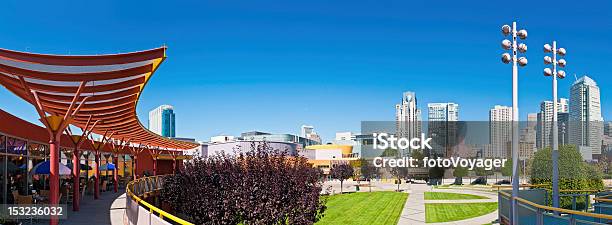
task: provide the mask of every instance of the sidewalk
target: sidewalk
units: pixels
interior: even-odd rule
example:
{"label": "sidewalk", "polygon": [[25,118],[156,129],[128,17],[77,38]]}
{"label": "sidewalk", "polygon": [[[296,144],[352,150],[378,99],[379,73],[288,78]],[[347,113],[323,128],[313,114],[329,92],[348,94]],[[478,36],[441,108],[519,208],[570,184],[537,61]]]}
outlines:
{"label": "sidewalk", "polygon": [[[463,220],[439,223],[426,223],[425,210],[425,203],[466,203],[489,202],[497,202],[497,193],[489,193],[470,190],[433,189],[425,184],[411,184],[409,192],[410,194],[398,221],[398,225],[473,225],[487,224],[497,219],[498,215],[498,211],[497,210],[491,213],[477,217]],[[471,194],[488,197],[490,199],[456,200],[424,200],[424,192],[447,192],[467,194]]]}
{"label": "sidewalk", "polygon": [[424,225],[426,220],[425,219],[425,207],[424,192],[430,191],[430,187],[425,184],[410,184],[409,196],[405,204],[399,219],[398,225]]}
{"label": "sidewalk", "polygon": [[[87,195],[81,200],[80,211],[76,212],[72,212],[72,205],[68,205],[69,211],[66,220],[60,220],[60,225],[87,225],[110,224],[122,224],[123,213],[125,206],[125,195],[123,191],[116,193],[110,191],[101,193],[99,200],[94,200],[93,196]],[[42,220],[33,223],[39,225],[49,225],[49,220]]]}

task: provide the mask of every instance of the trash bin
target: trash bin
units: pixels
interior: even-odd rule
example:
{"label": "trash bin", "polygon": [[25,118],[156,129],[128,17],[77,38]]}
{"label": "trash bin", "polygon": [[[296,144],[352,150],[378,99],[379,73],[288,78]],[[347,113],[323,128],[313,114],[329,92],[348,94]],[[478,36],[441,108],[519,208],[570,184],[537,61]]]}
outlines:
{"label": "trash bin", "polygon": [[360,192],[360,188],[359,185],[355,185],[357,193],[359,190]]}

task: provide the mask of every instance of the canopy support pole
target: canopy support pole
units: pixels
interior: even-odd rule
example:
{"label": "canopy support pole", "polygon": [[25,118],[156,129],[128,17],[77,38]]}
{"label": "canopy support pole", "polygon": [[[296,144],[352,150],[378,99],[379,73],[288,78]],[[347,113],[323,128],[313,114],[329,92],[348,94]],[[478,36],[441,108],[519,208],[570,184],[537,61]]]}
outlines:
{"label": "canopy support pole", "polygon": [[[40,120],[44,125],[49,134],[50,164],[50,170],[49,183],[50,187],[49,200],[50,205],[59,205],[59,188],[60,184],[59,179],[60,142],[62,134],[69,124],[72,119],[79,111],[89,97],[89,96],[84,97],[75,109],[73,110],[87,82],[87,81],[81,82],[73,98],[71,103],[63,117],[58,115],[51,115],[47,116],[36,91],[31,89],[28,85],[23,76],[19,76],[19,80],[22,87],[28,95],[38,114],[39,114]],[[59,224],[59,218],[53,215],[50,219],[50,225],[55,225]]]}
{"label": "canopy support pole", "polygon": [[73,190],[72,203],[73,211],[80,211],[80,166],[80,159],[81,153],[78,149],[87,137],[92,131],[95,127],[98,122],[96,120],[90,128],[90,124],[92,117],[91,115],[86,122],[85,130],[84,128],[81,135],[72,135],[72,132],[70,132],[70,129],[66,129],[66,133],[72,138],[70,138],[74,146],[74,149],[72,155],[72,162],[73,166],[72,170],[73,180]]}

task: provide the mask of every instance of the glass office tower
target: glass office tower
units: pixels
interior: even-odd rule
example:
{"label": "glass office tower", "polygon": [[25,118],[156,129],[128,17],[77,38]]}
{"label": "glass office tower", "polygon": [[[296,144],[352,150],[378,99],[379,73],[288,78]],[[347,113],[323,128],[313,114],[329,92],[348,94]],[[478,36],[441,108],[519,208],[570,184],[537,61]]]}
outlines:
{"label": "glass office tower", "polygon": [[148,126],[149,130],[159,135],[166,137],[175,137],[175,115],[172,106],[168,105],[162,105],[149,112],[149,124]]}

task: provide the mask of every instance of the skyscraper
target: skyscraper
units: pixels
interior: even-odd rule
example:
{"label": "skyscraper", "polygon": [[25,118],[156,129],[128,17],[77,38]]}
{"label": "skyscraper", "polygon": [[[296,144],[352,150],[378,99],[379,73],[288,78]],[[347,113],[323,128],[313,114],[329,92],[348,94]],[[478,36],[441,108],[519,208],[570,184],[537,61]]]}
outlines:
{"label": "skyscraper", "polygon": [[532,128],[535,129],[537,125],[537,113],[529,113],[528,115],[527,122],[527,126]]}
{"label": "skyscraper", "polygon": [[611,136],[612,138],[612,122],[610,121],[604,123],[604,135]]}
{"label": "skyscraper", "polygon": [[444,156],[444,155],[448,156],[453,152],[449,152],[457,142],[457,132],[459,116],[459,105],[455,103],[428,103],[428,131],[429,137],[433,137],[433,141],[431,153]]}
{"label": "skyscraper", "polygon": [[570,105],[569,118],[570,122],[569,131],[570,144],[576,145],[580,150],[585,160],[591,159],[593,155],[601,154],[601,147],[603,131],[603,120],[601,112],[601,107],[600,90],[595,81],[587,76],[583,76],[572,84],[570,91]]}
{"label": "skyscraper", "polygon": [[458,121],[459,115],[459,105],[455,103],[429,103],[428,106],[428,120],[431,121]]}
{"label": "skyscraper", "polygon": [[[524,156],[529,157],[533,152],[537,151],[536,144],[536,137],[537,117],[537,113],[528,113],[527,125],[519,132],[519,158]],[[531,149],[525,149],[530,145]]]}
{"label": "skyscraper", "polygon": [[417,100],[415,92],[404,92],[401,103],[395,105],[396,111],[396,126],[397,136],[409,138],[419,137],[421,134],[421,111],[417,107]]}
{"label": "skyscraper", "polygon": [[[536,137],[536,147],[540,149],[548,147],[552,145],[553,107],[552,101],[543,101],[540,105],[540,111],[537,118]],[[568,140],[565,138],[561,137],[562,133],[561,132],[565,129],[563,125],[567,125],[567,115],[565,114],[569,112],[569,100],[565,98],[559,98],[557,104],[557,111],[558,109],[557,121],[559,132],[559,144],[561,145],[566,144]]]}
{"label": "skyscraper", "polygon": [[493,109],[490,109],[489,121],[490,135],[491,152],[485,152],[485,157],[489,157],[502,158],[509,157],[506,155],[507,151],[507,142],[511,140],[512,130],[512,107],[496,105]]}
{"label": "skyscraper", "polygon": [[162,105],[149,112],[149,122],[148,126],[149,130],[159,135],[166,137],[175,137],[175,115],[172,106],[168,105]]}

